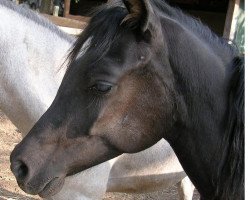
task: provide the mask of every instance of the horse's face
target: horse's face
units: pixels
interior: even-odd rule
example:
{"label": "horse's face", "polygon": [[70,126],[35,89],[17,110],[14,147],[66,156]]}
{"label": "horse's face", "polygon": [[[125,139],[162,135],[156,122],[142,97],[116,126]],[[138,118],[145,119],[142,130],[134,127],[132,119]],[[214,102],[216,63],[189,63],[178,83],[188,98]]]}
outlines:
{"label": "horse's face", "polygon": [[171,111],[171,106],[166,106],[170,100],[166,98],[167,92],[162,80],[162,74],[161,59],[156,59],[159,55],[161,45],[157,46],[159,38],[153,37],[152,32],[140,40],[134,30],[122,29],[121,37],[116,37],[106,53],[100,58],[95,54],[100,46],[95,46],[95,35],[91,39],[89,48],[85,54],[74,61],[67,71],[54,101],[50,107],[20,144],[16,147],[11,156],[11,167],[21,188],[28,193],[38,194],[43,197],[53,195],[62,187],[65,176],[73,174],[119,155],[124,152],[138,152],[152,145],[162,138],[164,133],[171,123],[166,123],[166,117]]}

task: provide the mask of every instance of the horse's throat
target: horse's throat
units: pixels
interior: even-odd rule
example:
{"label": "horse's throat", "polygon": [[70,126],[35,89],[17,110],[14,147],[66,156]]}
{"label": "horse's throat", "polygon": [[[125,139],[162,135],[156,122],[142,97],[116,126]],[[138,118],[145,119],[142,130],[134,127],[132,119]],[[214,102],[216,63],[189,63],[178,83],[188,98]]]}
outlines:
{"label": "horse's throat", "polygon": [[216,189],[214,181],[215,176],[217,172],[216,166],[212,163],[219,163],[220,155],[216,154],[218,145],[217,141],[213,140],[209,137],[204,136],[204,134],[199,134],[195,135],[193,131],[186,131],[178,130],[180,135],[175,141],[169,141],[176,154],[182,166],[189,177],[203,198],[207,199],[212,198]]}

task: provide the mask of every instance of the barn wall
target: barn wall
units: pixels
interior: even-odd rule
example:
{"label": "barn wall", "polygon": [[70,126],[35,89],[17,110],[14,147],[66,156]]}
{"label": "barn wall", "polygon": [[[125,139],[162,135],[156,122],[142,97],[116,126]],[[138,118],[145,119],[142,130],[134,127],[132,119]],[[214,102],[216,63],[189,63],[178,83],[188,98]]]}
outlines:
{"label": "barn wall", "polygon": [[226,13],[209,12],[201,11],[187,10],[186,12],[190,14],[196,18],[199,18],[203,23],[207,25],[216,33],[220,36],[224,35],[223,34],[224,26],[226,17]]}
{"label": "barn wall", "polygon": [[70,14],[75,15],[77,15],[88,16],[91,10],[96,7],[102,4],[107,2],[107,0],[81,0],[77,3],[75,3],[75,0],[71,0],[70,10]]}

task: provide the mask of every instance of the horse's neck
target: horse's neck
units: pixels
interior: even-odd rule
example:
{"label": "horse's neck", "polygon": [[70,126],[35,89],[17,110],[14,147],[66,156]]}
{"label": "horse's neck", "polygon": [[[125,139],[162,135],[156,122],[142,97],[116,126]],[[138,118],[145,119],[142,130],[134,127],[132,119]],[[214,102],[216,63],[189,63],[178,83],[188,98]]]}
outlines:
{"label": "horse's neck", "polygon": [[167,35],[166,44],[169,50],[168,55],[170,62],[170,67],[173,72],[175,81],[176,99],[180,123],[173,129],[172,133],[166,136],[178,157],[184,169],[201,194],[206,198],[210,198],[215,193],[215,186],[214,179],[216,174],[216,170],[220,161],[220,156],[219,149],[224,127],[223,126],[227,108],[227,88],[229,81],[226,68],[233,58],[227,50],[222,58],[216,54],[219,49],[211,49],[211,45],[206,43],[190,31],[183,27],[179,26],[175,21],[168,20],[165,25],[165,35]]}
{"label": "horse's neck", "polygon": [[[234,48],[224,48],[222,44],[227,42],[225,41],[227,40],[223,40],[214,33],[212,32],[208,26],[204,24],[200,21],[187,14],[181,10],[177,8],[174,8],[162,1],[157,1],[157,0],[153,2],[156,4],[157,9],[157,13],[162,20],[163,18],[163,21],[170,19],[180,24],[183,28],[190,29],[194,33],[195,33],[197,37],[205,42],[207,42],[207,45],[213,48],[217,55],[219,55],[224,62],[226,62],[225,55],[226,53],[230,55],[231,55],[234,50]],[[223,52],[223,54],[220,53]]]}
{"label": "horse's neck", "polygon": [[51,103],[56,93],[64,73],[64,69],[59,70],[67,52],[70,47],[71,43],[69,38],[60,37],[51,30],[33,21],[6,7],[0,5],[1,20],[0,23],[0,41],[1,45],[0,54],[0,107],[17,127],[23,132],[27,132],[32,126],[46,110]]}
{"label": "horse's neck", "polygon": [[[218,83],[218,90],[215,92],[216,96],[210,93],[214,88],[216,83],[210,83],[211,88],[210,92],[208,87],[197,87],[196,91],[192,86],[192,84],[184,86],[184,83],[180,83],[177,87],[179,87],[178,101],[183,102],[178,107],[182,119],[184,123],[174,129],[172,133],[176,135],[176,140],[170,142],[178,158],[184,169],[196,187],[203,196],[210,199],[211,195],[214,195],[217,169],[220,162],[221,156],[219,149],[222,139],[223,130],[222,125],[225,118],[227,101],[226,98],[226,94],[220,86],[223,86]],[[194,80],[199,78],[192,75]]]}

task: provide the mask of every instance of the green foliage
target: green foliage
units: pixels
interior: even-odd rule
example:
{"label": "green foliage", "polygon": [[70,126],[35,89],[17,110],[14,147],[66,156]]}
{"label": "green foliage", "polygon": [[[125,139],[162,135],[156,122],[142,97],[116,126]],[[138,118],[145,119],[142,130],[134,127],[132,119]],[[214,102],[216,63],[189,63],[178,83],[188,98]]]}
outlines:
{"label": "green foliage", "polygon": [[239,15],[238,14],[237,20],[235,36],[234,40],[238,46],[242,54],[243,53],[245,52],[245,14],[244,1],[241,0]]}

